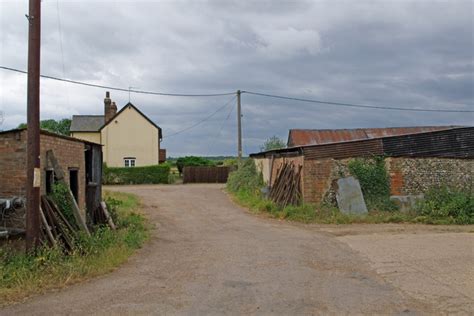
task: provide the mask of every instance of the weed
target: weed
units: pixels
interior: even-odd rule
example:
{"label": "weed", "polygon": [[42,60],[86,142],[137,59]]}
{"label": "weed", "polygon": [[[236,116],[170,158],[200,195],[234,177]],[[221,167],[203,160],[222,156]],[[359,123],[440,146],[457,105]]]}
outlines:
{"label": "weed", "polygon": [[474,224],[474,194],[466,190],[462,190],[445,186],[431,189],[425,194],[425,199],[418,203],[416,210],[417,214],[424,218],[429,219],[431,222],[436,223],[440,222],[445,223],[449,222],[459,224]]}
{"label": "weed", "polygon": [[396,211],[397,207],[395,203],[390,200],[390,179],[386,169],[384,159],[383,157],[376,156],[370,159],[354,159],[349,162],[348,167],[351,174],[359,180],[363,194],[369,210],[392,211]]}
{"label": "weed", "polygon": [[50,194],[51,199],[52,199],[67,219],[69,223],[76,223],[76,220],[73,214],[73,203],[69,188],[63,183],[58,182],[58,183],[53,184],[52,188],[52,192]]}

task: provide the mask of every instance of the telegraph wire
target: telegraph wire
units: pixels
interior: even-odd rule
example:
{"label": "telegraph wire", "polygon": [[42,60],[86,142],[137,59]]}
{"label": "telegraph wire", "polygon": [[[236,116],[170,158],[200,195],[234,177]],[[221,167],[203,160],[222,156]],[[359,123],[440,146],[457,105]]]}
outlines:
{"label": "telegraph wire", "polygon": [[322,104],[338,106],[373,109],[389,110],[400,111],[426,112],[433,112],[456,113],[474,113],[474,110],[459,110],[437,109],[419,109],[395,107],[382,106],[368,105],[334,102],[309,99],[292,97],[283,96],[263,93],[248,91],[242,91],[240,93],[258,96],[274,98],[304,102]]}
{"label": "telegraph wire", "polygon": [[[176,135],[180,134],[193,128],[196,127],[204,122],[208,120],[220,111],[227,107],[233,100],[235,100],[237,96],[234,95],[233,97],[226,102],[223,106],[219,108],[211,114],[203,119],[190,126],[186,128],[171,134],[166,137],[167,138],[172,137]],[[164,137],[163,137],[164,139],[166,138]]]}
{"label": "telegraph wire", "polygon": [[[243,90],[241,93],[251,95],[288,100],[311,103],[348,107],[371,109],[389,110],[396,111],[421,112],[459,113],[474,113],[474,110],[460,110],[438,109],[407,108],[384,106],[370,105],[336,102],[302,98],[277,95]],[[89,83],[55,77],[53,76],[41,75],[42,78],[71,83],[74,84],[111,90],[141,94],[166,96],[185,97],[215,97],[231,95],[236,95],[236,92],[232,92],[209,94],[189,94],[167,93],[150,91],[136,90],[132,90],[125,88],[121,88]],[[26,71],[4,66],[0,66],[0,69],[24,74],[28,74]]]}
{"label": "telegraph wire", "polygon": [[231,107],[229,112],[225,119],[223,121],[218,133],[217,133],[209,147],[208,151],[210,155],[211,150],[213,149],[218,138],[221,134],[226,122],[227,122],[231,115],[234,109],[234,107]]}
{"label": "telegraph wire", "polygon": [[[156,95],[164,96],[185,97],[215,97],[231,95],[235,95],[237,92],[220,93],[210,94],[188,94],[168,93],[148,91],[138,90],[132,90],[125,88],[121,88],[102,85],[89,83],[78,81],[60,78],[52,76],[45,75],[41,75],[42,78],[70,83],[80,85],[98,88],[101,88],[115,91],[130,92],[139,94]],[[25,71],[9,67],[1,66],[0,65],[0,69],[25,74],[27,74],[27,71]]]}

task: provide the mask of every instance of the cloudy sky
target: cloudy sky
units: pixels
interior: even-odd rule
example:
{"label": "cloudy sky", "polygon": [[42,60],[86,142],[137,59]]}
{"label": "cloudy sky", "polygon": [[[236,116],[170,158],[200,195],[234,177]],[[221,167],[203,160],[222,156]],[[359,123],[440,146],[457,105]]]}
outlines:
{"label": "cloudy sky", "polygon": [[[314,1],[246,0],[184,1],[96,1],[42,0],[42,74],[103,85],[152,91],[189,94],[230,92],[238,89],[328,101],[413,108],[474,110],[474,42],[473,1]],[[265,98],[244,94],[242,98],[244,147],[245,154],[257,151],[266,138],[276,135],[286,140],[289,128],[344,128],[424,125],[474,125],[474,113],[427,113],[357,109]],[[230,96],[209,98],[169,97],[132,94],[131,101],[163,129],[163,145],[171,156],[190,154],[205,155],[234,155],[236,151],[236,121],[235,100]],[[41,79],[41,119],[60,119],[76,114],[102,114],[105,90]],[[27,0],[0,0],[0,65],[27,70]],[[26,120],[26,76],[0,70],[0,106],[4,119],[0,129],[9,129]],[[121,107],[129,101],[128,92],[111,91],[112,99]]]}

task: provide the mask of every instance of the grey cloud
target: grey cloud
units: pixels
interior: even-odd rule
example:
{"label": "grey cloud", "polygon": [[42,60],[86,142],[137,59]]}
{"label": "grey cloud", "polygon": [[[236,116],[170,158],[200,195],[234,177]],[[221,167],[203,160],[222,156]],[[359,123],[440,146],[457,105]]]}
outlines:
{"label": "grey cloud", "polygon": [[[356,1],[216,1],[84,1],[60,1],[65,68],[64,75],[71,79],[122,87],[134,86],[144,90],[191,93],[233,91],[241,89],[333,101],[406,107],[473,108],[473,3],[469,1],[414,1],[392,2]],[[276,135],[286,140],[288,128],[339,128],[450,124],[474,124],[474,115],[394,112],[345,108],[261,98],[243,94],[245,153],[256,151],[267,137]],[[231,97],[203,99],[131,95],[132,101],[162,127],[165,137],[163,144],[171,155],[192,154],[234,154],[236,146],[235,110],[227,120],[229,106],[198,127],[168,139],[168,135],[195,124],[225,104]],[[73,114],[97,114],[101,112],[105,90],[82,87],[42,80],[43,118],[58,118]],[[27,28],[25,17],[27,1],[0,3],[0,44],[0,64],[26,69]],[[63,76],[56,7],[56,1],[43,1],[43,26],[42,69],[45,74]],[[3,128],[14,127],[25,114],[26,90],[24,76],[0,71],[0,107],[7,115]],[[121,107],[128,102],[128,93],[112,91],[112,97]]]}

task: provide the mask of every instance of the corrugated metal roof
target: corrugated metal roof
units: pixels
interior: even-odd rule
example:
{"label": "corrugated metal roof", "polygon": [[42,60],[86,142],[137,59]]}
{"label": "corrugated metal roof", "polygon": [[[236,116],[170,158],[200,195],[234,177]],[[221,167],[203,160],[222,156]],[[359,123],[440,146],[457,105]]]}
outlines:
{"label": "corrugated metal roof", "polygon": [[414,133],[407,135],[383,136],[371,139],[353,140],[342,142],[314,145],[309,145],[287,148],[251,154],[250,157],[255,158],[261,158],[275,156],[285,156],[304,155],[305,159],[333,158],[337,159],[355,157],[365,157],[375,155],[380,155],[394,157],[433,157],[456,158],[474,158],[474,127],[461,127],[455,128],[451,127],[450,129],[438,130],[418,133]]}
{"label": "corrugated metal roof", "polygon": [[104,125],[105,121],[105,117],[102,115],[73,115],[70,130],[72,132],[98,132],[100,128]]}
{"label": "corrugated metal roof", "polygon": [[287,147],[291,147],[311,145],[317,145],[344,142],[358,140],[371,139],[392,136],[396,136],[420,133],[452,129],[458,126],[417,126],[415,127],[402,127],[380,128],[369,128],[347,129],[320,129],[291,129],[289,132]]}

